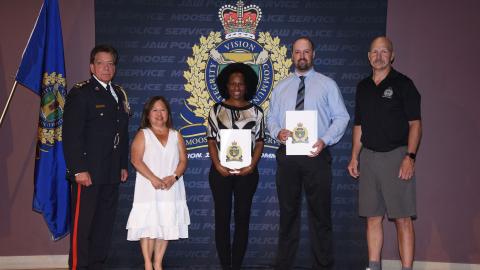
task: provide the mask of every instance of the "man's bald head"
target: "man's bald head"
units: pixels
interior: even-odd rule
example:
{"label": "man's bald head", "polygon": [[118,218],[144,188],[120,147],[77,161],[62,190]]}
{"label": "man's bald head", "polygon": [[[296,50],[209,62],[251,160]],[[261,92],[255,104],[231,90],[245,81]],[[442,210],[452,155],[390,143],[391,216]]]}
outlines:
{"label": "man's bald head", "polygon": [[394,59],[393,44],[386,36],[381,36],[374,39],[371,44],[370,49],[368,53],[368,58],[374,72],[383,71],[388,72]]}
{"label": "man's bald head", "polygon": [[391,40],[385,36],[379,36],[372,40],[370,47],[370,52],[374,46],[375,45],[379,43],[384,43],[389,51],[393,53],[393,44]]}

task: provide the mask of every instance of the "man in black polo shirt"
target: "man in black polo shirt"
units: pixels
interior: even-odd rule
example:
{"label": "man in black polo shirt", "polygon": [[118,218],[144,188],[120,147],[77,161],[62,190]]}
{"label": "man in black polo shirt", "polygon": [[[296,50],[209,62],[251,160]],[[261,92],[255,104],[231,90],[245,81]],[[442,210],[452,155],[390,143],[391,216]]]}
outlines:
{"label": "man in black polo shirt", "polygon": [[372,69],[372,75],[361,81],[357,86],[355,114],[355,124],[353,130],[353,143],[351,160],[348,166],[349,173],[352,177],[360,179],[359,194],[359,215],[367,218],[367,238],[370,270],[381,270],[381,251],[383,243],[383,220],[385,213],[395,221],[397,232],[398,243],[403,270],[412,269],[414,253],[414,232],[412,218],[416,216],[414,164],[421,133],[420,95],[411,80],[391,67],[394,57],[392,41],[385,37],[376,37],[371,44],[368,56]]}

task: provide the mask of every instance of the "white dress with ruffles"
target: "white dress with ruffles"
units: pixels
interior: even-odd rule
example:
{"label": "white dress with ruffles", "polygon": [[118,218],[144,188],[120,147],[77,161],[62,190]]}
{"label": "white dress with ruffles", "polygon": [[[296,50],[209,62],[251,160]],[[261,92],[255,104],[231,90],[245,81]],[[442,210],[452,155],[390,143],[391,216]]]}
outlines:
{"label": "white dress with ruffles", "polygon": [[[126,227],[128,231],[127,240],[132,241],[136,241],[142,238],[173,240],[181,238],[188,238],[188,227],[190,220],[186,199],[183,177],[180,177],[172,186],[169,190],[155,189],[149,180],[137,172],[136,177],[134,197],[132,209],[130,213]],[[177,131],[171,130],[170,129],[167,142],[164,147],[149,128],[142,129],[145,140],[145,149],[143,159],[144,162],[155,175],[160,178],[173,174],[179,162],[179,153]]]}

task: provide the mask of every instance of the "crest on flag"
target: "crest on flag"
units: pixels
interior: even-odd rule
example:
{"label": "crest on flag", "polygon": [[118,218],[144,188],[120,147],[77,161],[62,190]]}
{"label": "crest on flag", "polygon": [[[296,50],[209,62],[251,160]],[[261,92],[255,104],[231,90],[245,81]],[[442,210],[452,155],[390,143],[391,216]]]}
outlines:
{"label": "crest on flag", "polygon": [[58,74],[54,72],[50,74],[44,72],[43,79],[43,94],[41,98],[40,117],[38,132],[38,139],[43,144],[52,144],[56,141],[62,141],[62,134],[63,112],[65,101],[66,92],[65,91],[66,81],[62,74]]}

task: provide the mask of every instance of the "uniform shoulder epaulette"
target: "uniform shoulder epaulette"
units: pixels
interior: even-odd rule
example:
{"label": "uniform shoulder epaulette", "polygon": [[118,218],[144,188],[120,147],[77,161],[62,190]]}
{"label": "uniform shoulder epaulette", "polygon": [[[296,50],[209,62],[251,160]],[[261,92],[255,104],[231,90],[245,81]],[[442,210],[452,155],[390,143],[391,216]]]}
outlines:
{"label": "uniform shoulder epaulette", "polygon": [[89,83],[90,81],[91,80],[86,80],[75,84],[74,87],[75,88],[80,88]]}

